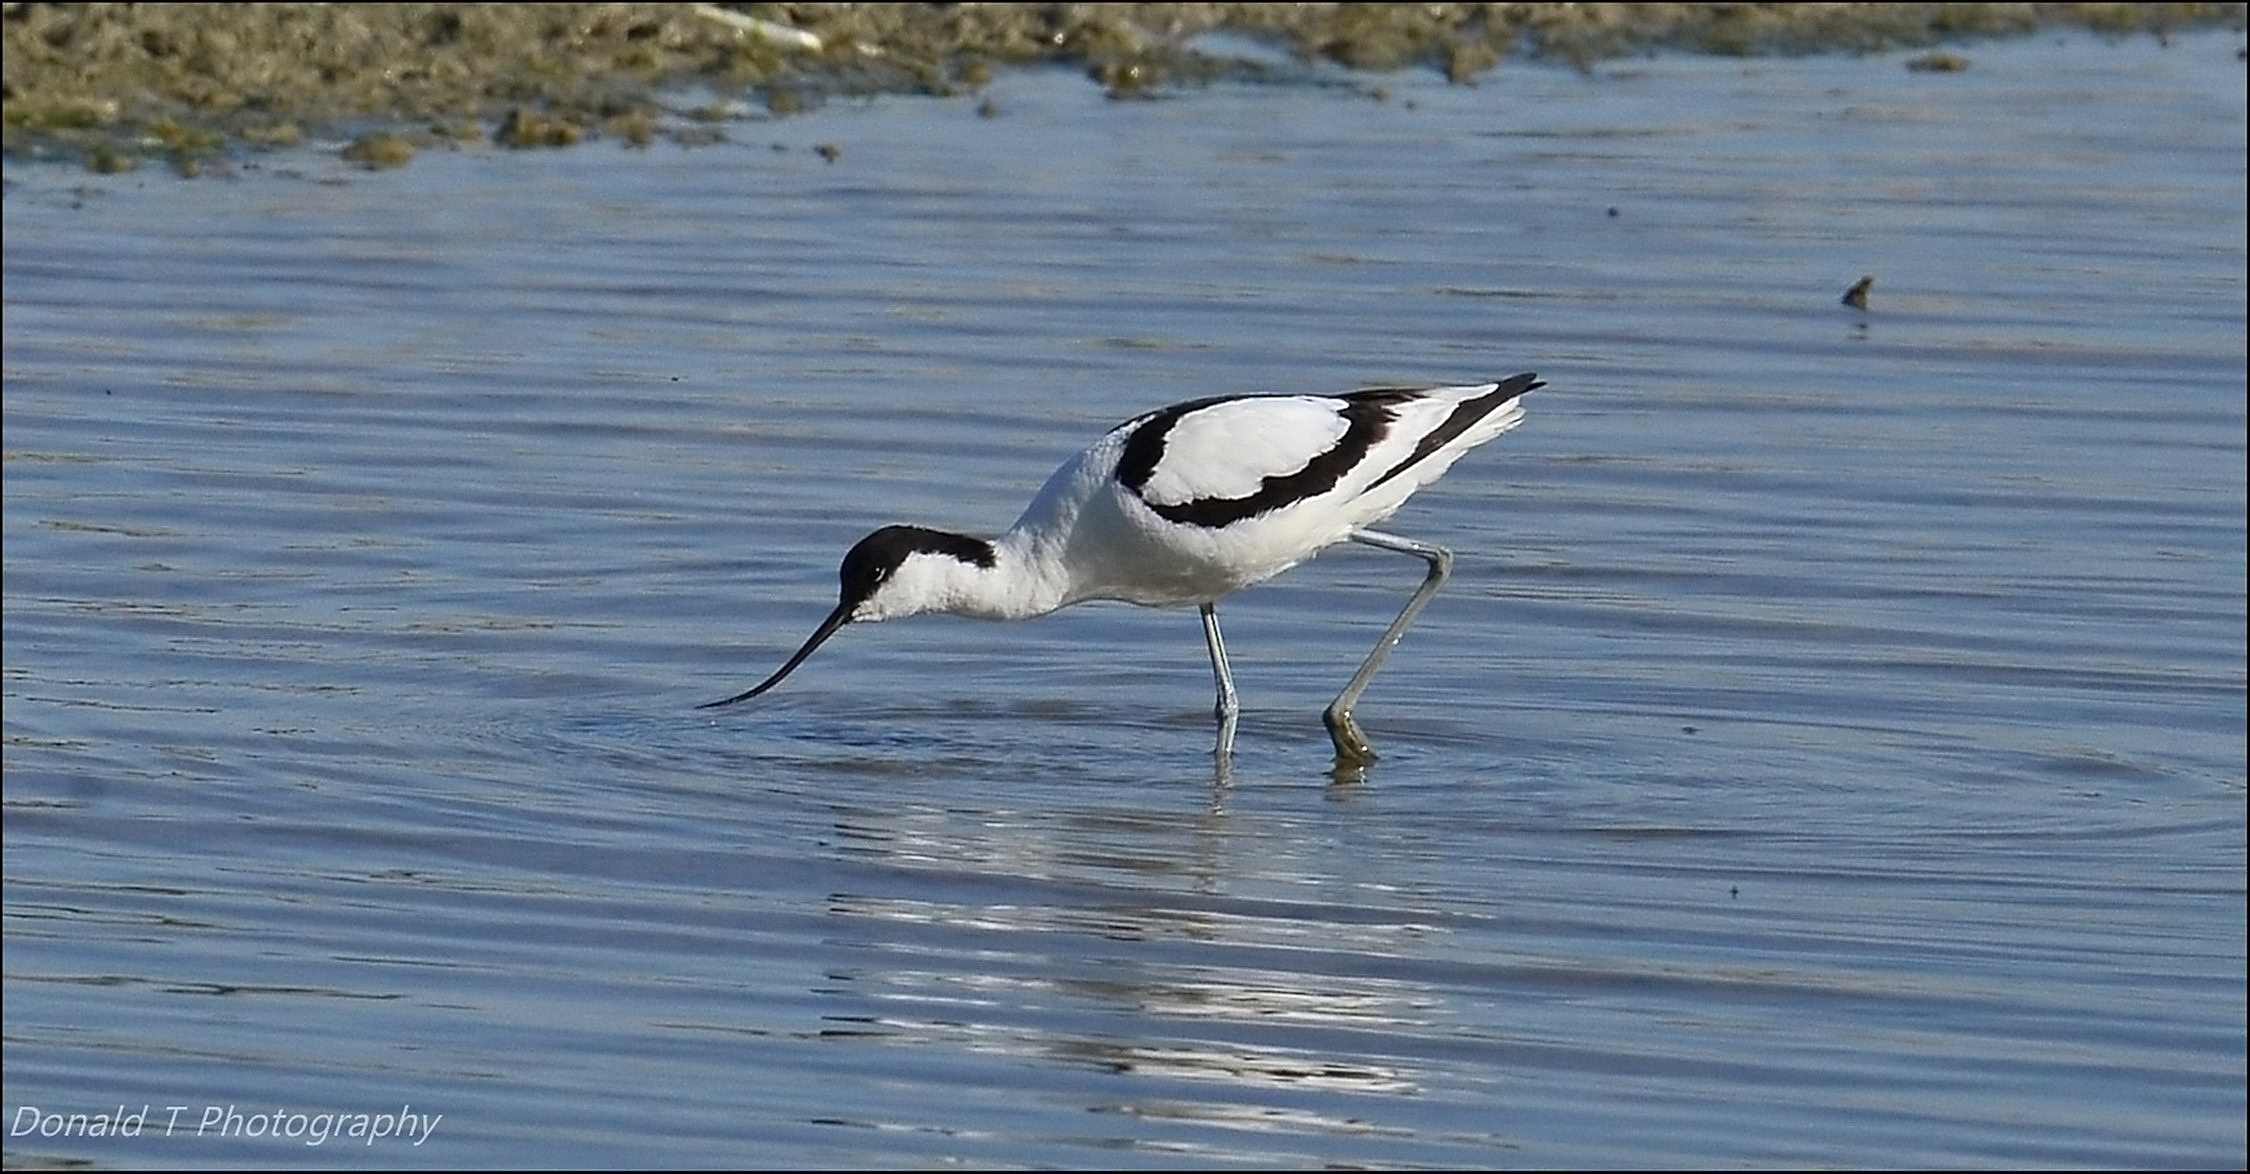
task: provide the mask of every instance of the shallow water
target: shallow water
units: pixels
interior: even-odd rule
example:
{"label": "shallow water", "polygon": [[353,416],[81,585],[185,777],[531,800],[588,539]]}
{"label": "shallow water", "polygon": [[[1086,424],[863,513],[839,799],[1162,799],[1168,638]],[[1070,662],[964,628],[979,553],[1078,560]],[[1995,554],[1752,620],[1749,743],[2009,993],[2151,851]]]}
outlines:
{"label": "shallow water", "polygon": [[[1507,68],[1474,90],[1401,75],[1385,103],[1322,87],[1232,87],[1116,104],[1072,74],[1003,76],[992,121],[961,100],[842,103],[704,149],[436,155],[375,175],[309,151],[221,181],[9,167],[5,214],[5,1105],[10,1163],[554,1165],[2240,1165],[2245,1146],[2245,112],[2234,36],[2149,44],[2044,39],[1974,48],[1967,74],[1907,74],[1894,57]],[[1211,777],[1208,671],[1193,614],[1094,605],[1021,626],[938,620],[849,631],[757,707],[693,711],[771,671],[832,605],[837,556],[882,521],[1002,529],[1056,462],[1120,418],[1196,394],[1503,376],[1539,371],[1527,426],[1465,460],[1390,527],[1456,549],[1460,565],[1360,709],[1384,757],[1363,781],[1333,781],[1318,713],[1419,576],[1410,559],[1342,549],[1224,607],[1245,713],[1233,780]],[[443,1113],[423,1144],[193,1134],[210,1105],[246,1113]],[[18,1136],[22,1112],[101,1114],[121,1105],[153,1112],[137,1137]],[[1835,303],[1862,272],[1877,276],[1867,315]]]}

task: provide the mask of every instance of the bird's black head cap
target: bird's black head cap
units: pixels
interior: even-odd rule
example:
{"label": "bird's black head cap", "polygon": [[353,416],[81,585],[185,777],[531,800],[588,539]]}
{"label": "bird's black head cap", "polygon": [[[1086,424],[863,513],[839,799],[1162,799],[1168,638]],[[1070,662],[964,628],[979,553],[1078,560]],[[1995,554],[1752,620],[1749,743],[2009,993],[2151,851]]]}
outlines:
{"label": "bird's black head cap", "polygon": [[880,528],[859,541],[845,555],[839,571],[841,605],[852,609],[875,593],[913,553],[940,554],[987,569],[994,565],[995,555],[990,542],[963,535],[908,525],[891,525]]}

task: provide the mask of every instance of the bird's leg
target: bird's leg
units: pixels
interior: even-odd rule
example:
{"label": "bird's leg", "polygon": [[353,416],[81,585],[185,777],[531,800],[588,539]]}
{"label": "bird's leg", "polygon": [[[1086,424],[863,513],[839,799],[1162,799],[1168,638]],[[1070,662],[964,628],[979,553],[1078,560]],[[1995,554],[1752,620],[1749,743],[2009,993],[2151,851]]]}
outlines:
{"label": "bird's leg", "polygon": [[1206,602],[1200,608],[1203,626],[1215,676],[1217,694],[1214,714],[1219,726],[1215,755],[1222,759],[1231,755],[1235,736],[1239,704],[1215,610],[1215,604]]}
{"label": "bird's leg", "polygon": [[1449,577],[1454,556],[1444,548],[1370,530],[1359,530],[1350,535],[1351,541],[1420,557],[1429,565],[1425,579],[1365,659],[1354,677],[1324,713],[1324,721],[1332,737],[1340,764],[1366,763],[1376,755],[1352,714],[1353,706],[1414,618]]}

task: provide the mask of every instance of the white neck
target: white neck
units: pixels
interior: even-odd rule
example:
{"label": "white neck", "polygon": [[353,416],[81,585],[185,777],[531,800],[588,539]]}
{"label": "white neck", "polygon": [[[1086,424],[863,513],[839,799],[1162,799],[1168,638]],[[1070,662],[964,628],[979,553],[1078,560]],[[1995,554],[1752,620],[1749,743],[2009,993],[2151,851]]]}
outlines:
{"label": "white neck", "polygon": [[1053,561],[1037,558],[1035,545],[1016,531],[991,542],[992,564],[989,568],[944,552],[919,551],[909,556],[856,619],[881,620],[932,611],[992,620],[1024,619],[1047,614],[1068,602],[1068,578]]}
{"label": "white neck", "polygon": [[994,620],[1026,619],[1047,614],[1068,603],[1068,578],[1054,562],[1038,558],[1036,548],[1019,533],[1012,532],[993,541],[994,565],[988,568],[954,562],[960,587],[959,602],[950,609],[958,614]]}

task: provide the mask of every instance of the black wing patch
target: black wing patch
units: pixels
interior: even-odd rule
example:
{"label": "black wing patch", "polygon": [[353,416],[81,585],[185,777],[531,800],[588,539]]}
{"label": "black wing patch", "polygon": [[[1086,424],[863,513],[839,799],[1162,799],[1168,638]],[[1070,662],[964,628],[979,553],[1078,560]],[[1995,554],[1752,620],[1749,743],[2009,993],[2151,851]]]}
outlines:
{"label": "black wing patch", "polygon": [[1476,423],[1513,400],[1544,385],[1531,373],[1523,373],[1501,381],[1494,391],[1459,403],[1443,423],[1420,440],[1411,454],[1369,485],[1369,490],[1380,486],[1425,459],[1465,432]]}
{"label": "black wing patch", "polygon": [[1119,459],[1115,475],[1119,482],[1137,494],[1155,470],[1164,452],[1166,436],[1181,417],[1193,411],[1247,397],[1237,396],[1217,396],[1179,403],[1139,417],[1125,425],[1134,428]]}
{"label": "black wing patch", "polygon": [[1203,408],[1248,397],[1215,397],[1174,405],[1142,418],[1129,436],[1115,473],[1118,481],[1167,521],[1216,529],[1323,493],[1333,488],[1385,436],[1395,416],[1391,406],[1412,398],[1417,393],[1402,389],[1374,389],[1341,395],[1346,430],[1334,445],[1291,474],[1265,476],[1257,490],[1238,498],[1202,498],[1175,504],[1150,503],[1141,491],[1163,457],[1167,435],[1183,416]]}

